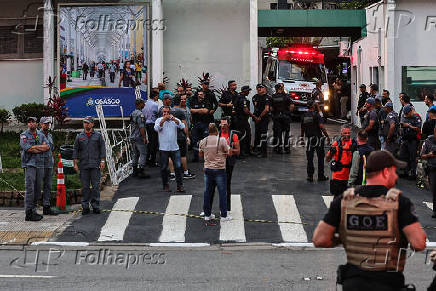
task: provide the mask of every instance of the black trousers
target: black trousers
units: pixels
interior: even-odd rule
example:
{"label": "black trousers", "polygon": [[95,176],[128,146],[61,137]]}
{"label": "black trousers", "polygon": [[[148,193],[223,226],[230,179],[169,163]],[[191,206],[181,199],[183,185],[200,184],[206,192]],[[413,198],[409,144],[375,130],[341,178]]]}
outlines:
{"label": "black trousers", "polygon": [[259,149],[262,154],[266,155],[267,151],[267,139],[268,123],[268,119],[264,118],[264,119],[257,123],[255,123],[255,136],[254,145],[256,149]]}
{"label": "black trousers", "polygon": [[148,139],[148,148],[147,152],[146,159],[147,162],[152,164],[156,163],[156,156],[158,149],[158,134],[154,129],[154,123],[148,123],[150,124],[146,124],[146,128]]}
{"label": "black trousers", "polygon": [[324,156],[325,158],[324,142],[318,137],[309,137],[307,149],[306,147],[307,169],[307,174],[309,177],[313,176],[315,170],[313,161],[315,153],[315,151],[317,155],[318,169],[318,177],[323,177],[324,175]]}
{"label": "black trousers", "polygon": [[[227,183],[227,210],[230,211],[231,211],[231,182],[234,165],[230,163],[229,164],[229,159],[227,159],[226,164]],[[211,207],[212,208],[213,201],[215,193],[215,187],[214,190],[211,195],[210,201]]]}
{"label": "black trousers", "polygon": [[368,280],[368,278],[362,277],[354,277],[352,278],[346,279],[343,284],[343,291],[365,291],[369,290],[374,291],[401,291],[401,288],[395,287],[396,286],[391,286],[388,284],[383,284],[375,282],[372,280]]}
{"label": "black trousers", "polygon": [[417,160],[417,148],[418,144],[417,140],[405,140],[401,142],[400,149],[400,159],[403,161],[407,162],[407,166],[405,170],[407,175],[409,175],[416,176]]}
{"label": "black trousers", "polygon": [[343,194],[344,191],[347,190],[347,185],[348,181],[346,180],[342,180],[332,179],[330,182],[330,193],[335,196],[335,197],[340,195]]}
{"label": "black trousers", "polygon": [[286,151],[289,151],[289,141],[290,123],[290,119],[288,116],[284,115],[280,115],[273,118],[274,145],[277,151],[278,150],[283,146]]}
{"label": "black trousers", "polygon": [[114,83],[115,77],[115,72],[110,72],[110,82],[113,83]]}
{"label": "black trousers", "polygon": [[436,168],[429,170],[428,178],[429,176],[430,191],[432,192],[433,198],[433,212],[436,213]]}
{"label": "black trousers", "polygon": [[251,128],[249,123],[248,120],[237,120],[236,124],[235,129],[240,132],[242,137],[240,138],[241,154],[246,155],[250,154],[251,138]]}

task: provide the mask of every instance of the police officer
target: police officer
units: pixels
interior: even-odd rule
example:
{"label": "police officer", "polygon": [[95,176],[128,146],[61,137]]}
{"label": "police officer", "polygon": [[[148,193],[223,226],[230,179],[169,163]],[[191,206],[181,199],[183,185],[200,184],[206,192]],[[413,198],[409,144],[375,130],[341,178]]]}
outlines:
{"label": "police officer", "polygon": [[247,86],[243,86],[239,95],[234,105],[235,117],[235,129],[240,132],[241,136],[244,136],[241,139],[241,151],[240,156],[243,157],[251,154],[250,146],[251,144],[251,128],[249,122],[249,117],[252,117],[254,121],[257,117],[250,111],[250,103],[247,97],[252,89]]}
{"label": "police officer", "polygon": [[428,161],[427,162],[428,178],[430,186],[430,191],[432,192],[433,200],[433,213],[432,218],[436,218],[436,126],[433,130],[433,134],[428,137],[427,138],[424,143],[421,150],[421,158]]}
{"label": "police officer", "polygon": [[333,142],[329,151],[326,156],[326,161],[328,162],[333,159],[333,161],[331,164],[332,180],[330,182],[330,193],[335,196],[341,195],[347,188],[350,171],[352,160],[352,156],[356,146],[354,142],[351,138],[351,127],[348,125],[343,125],[341,129],[341,138],[338,140]]}
{"label": "police officer", "polygon": [[383,109],[385,112],[386,117],[380,121],[380,134],[383,138],[384,142],[381,146],[381,150],[386,150],[394,154],[395,154],[398,149],[398,144],[399,122],[399,118],[397,113],[393,109],[393,103],[388,101]]}
{"label": "police officer", "polygon": [[368,144],[374,148],[375,150],[380,149],[378,134],[378,128],[379,126],[378,121],[378,117],[377,112],[375,107],[376,103],[375,99],[371,97],[369,98],[368,98],[365,105],[367,112],[364,117],[364,120],[362,128],[368,135]]}
{"label": "police officer", "polygon": [[[80,168],[80,178],[82,186],[82,215],[86,215],[90,213],[89,204],[91,204],[94,214],[100,214],[100,189],[99,187],[101,175],[100,171],[104,169],[106,156],[105,145],[103,138],[101,134],[93,130],[94,124],[94,120],[92,116],[88,116],[83,119],[83,126],[84,130],[76,136],[73,153],[74,165],[74,169],[78,172]],[[90,185],[92,185],[92,190],[90,189]]]}
{"label": "police officer", "polygon": [[324,95],[322,91],[322,84],[323,84],[321,80],[316,80],[316,87],[312,90],[311,95],[311,99],[316,103],[322,103],[324,100]]}
{"label": "police officer", "polygon": [[255,138],[254,143],[255,147],[258,152],[258,157],[267,157],[267,138],[268,124],[269,120],[268,115],[270,108],[270,96],[267,95],[267,89],[263,84],[259,84],[256,86],[257,94],[253,96],[252,100],[254,107],[254,114],[256,118],[254,118],[255,124]]}
{"label": "police officer", "polygon": [[[384,151],[371,152],[367,162],[367,183],[355,190],[351,188],[345,192],[343,196],[336,197],[331,204],[327,213],[314,231],[313,240],[315,247],[330,248],[342,242],[347,255],[347,264],[338,267],[338,282],[343,285],[343,290],[347,291],[374,290],[401,290],[405,286],[403,271],[406,259],[406,249],[409,242],[411,248],[417,251],[425,250],[426,244],[426,235],[414,212],[414,207],[411,201],[397,190],[393,188],[397,180],[396,168],[406,166],[403,162],[396,160],[391,153]],[[335,233],[339,232],[339,239]]]}
{"label": "police officer", "polygon": [[42,191],[43,201],[43,215],[57,215],[57,213],[52,210],[50,206],[50,202],[52,182],[53,171],[54,163],[54,159],[53,155],[54,147],[53,137],[49,131],[51,122],[51,117],[41,117],[40,122],[41,130],[40,132],[45,136],[48,147],[49,145],[49,150],[43,153],[44,161],[43,187],[43,193]]}
{"label": "police officer", "polygon": [[145,174],[147,150],[146,146],[148,142],[145,127],[145,119],[142,110],[145,105],[143,99],[136,99],[135,103],[136,109],[132,112],[130,116],[130,120],[131,132],[130,139],[132,143],[133,153],[132,160],[133,172],[133,176],[137,176],[141,178],[149,178],[149,175]]}
{"label": "police officer", "polygon": [[403,116],[400,121],[401,131],[400,158],[403,161],[407,162],[407,166],[405,172],[402,176],[411,180],[416,180],[417,155],[417,151],[418,143],[420,139],[420,133],[422,121],[419,115],[414,112],[412,105],[406,105],[403,109]]}
{"label": "police officer", "polygon": [[231,80],[229,81],[228,82],[228,90],[224,91],[219,100],[218,105],[221,107],[222,111],[222,116],[232,116],[232,110],[233,104],[237,98],[238,94],[236,90],[237,89],[237,85],[236,81],[232,80]]}
{"label": "police officer", "polygon": [[290,112],[294,110],[294,106],[290,97],[284,91],[283,83],[275,84],[276,93],[272,95],[271,102],[271,107],[272,111],[273,121],[274,143],[278,146],[274,148],[277,153],[282,153],[282,147],[284,144],[284,149],[286,153],[290,153],[289,141],[290,121]]}
{"label": "police officer", "polygon": [[323,134],[327,139],[329,144],[329,136],[325,128],[320,115],[316,110],[316,106],[313,100],[309,100],[307,103],[308,108],[308,112],[305,112],[302,118],[301,129],[301,136],[307,138],[306,156],[307,160],[307,181],[313,182],[314,166],[313,160],[315,151],[317,153],[318,165],[318,181],[325,181],[329,179],[324,174],[324,160],[325,156],[324,147],[324,141]]}
{"label": "police officer", "polygon": [[214,114],[216,110],[218,107],[218,102],[214,93],[209,89],[209,85],[210,83],[209,79],[205,79],[201,81],[202,92],[203,90],[204,94],[204,97],[206,101],[209,105],[210,106],[209,115],[209,122],[212,123],[215,121],[214,118]]}
{"label": "police officer", "polygon": [[369,97],[369,93],[366,90],[366,86],[365,84],[361,84],[359,88],[360,88],[360,92],[356,114],[360,119],[360,123],[363,127],[364,117],[367,111],[366,110],[366,106],[365,108],[366,101]]}
{"label": "police officer", "polygon": [[28,129],[20,134],[21,165],[25,170],[25,221],[39,221],[44,217],[36,212],[36,206],[41,194],[41,185],[44,172],[44,152],[48,151],[50,148],[44,135],[37,130],[37,117],[28,117],[27,124]]}
{"label": "police officer", "polygon": [[198,148],[200,140],[208,136],[208,125],[210,120],[209,113],[211,109],[210,104],[206,101],[205,96],[203,91],[197,91],[197,98],[193,98],[191,106],[191,112],[193,128],[192,129],[192,138],[193,152],[194,156],[192,162],[199,162]]}

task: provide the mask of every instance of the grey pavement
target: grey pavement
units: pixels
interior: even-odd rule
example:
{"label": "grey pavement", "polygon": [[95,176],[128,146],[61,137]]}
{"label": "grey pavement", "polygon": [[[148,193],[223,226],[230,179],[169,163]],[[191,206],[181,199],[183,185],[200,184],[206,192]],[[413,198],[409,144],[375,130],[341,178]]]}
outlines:
{"label": "grey pavement", "polygon": [[[87,248],[64,250],[58,247],[46,248],[41,247],[22,250],[0,250],[0,290],[157,290],[327,290],[335,290],[336,267],[345,262],[345,255],[342,249],[276,249],[257,247],[212,247],[201,249],[141,248],[125,247]],[[426,253],[413,254],[408,260],[405,269],[406,282],[415,284],[418,290],[426,290],[435,274],[426,260]]]}
{"label": "grey pavement", "polygon": [[[269,152],[267,159],[260,159],[252,157],[237,161],[232,182],[232,195],[239,195],[242,207],[241,211],[243,219],[258,219],[276,221],[273,223],[245,222],[235,226],[235,230],[243,233],[246,242],[280,243],[285,242],[311,242],[314,228],[328,210],[329,182],[318,182],[310,183],[306,181],[306,164],[304,147],[293,147],[291,155],[279,155]],[[122,229],[116,241],[130,243],[147,243],[172,241],[172,235],[181,234],[180,238],[173,241],[191,243],[207,243],[211,244],[241,240],[222,235],[222,225],[218,224],[214,226],[206,225],[203,220],[196,218],[187,218],[183,221],[171,219],[165,219],[162,215],[131,213],[124,226],[118,218],[109,219],[114,212],[107,212],[100,215],[77,216],[62,234],[51,239],[61,241],[79,241],[94,242],[101,239],[102,229],[111,236],[111,230],[118,231]],[[174,193],[162,193],[161,177],[157,168],[148,169],[151,179],[143,180],[135,178],[129,178],[120,185],[112,201],[104,201],[102,205],[104,209],[112,209],[118,200],[138,198],[132,209],[139,211],[152,211],[162,213],[179,209],[180,205],[174,206],[174,201],[183,201],[186,205],[186,211],[181,212],[197,215],[202,211],[204,184],[202,174],[202,163],[190,163],[189,168],[197,175],[196,179],[185,180],[186,193],[182,195]],[[425,226],[428,237],[431,242],[436,242],[435,220],[431,218],[431,210],[425,202],[432,201],[430,193],[426,190],[419,189],[410,181],[400,180],[398,186],[414,203],[421,223]],[[288,226],[276,223],[281,216],[274,199],[278,201],[295,201],[296,208],[283,208],[290,213],[284,221],[301,222],[302,224],[291,224],[292,228],[285,231]],[[331,135],[338,134],[339,125],[329,124],[328,129]],[[213,212],[219,214],[218,197],[216,193]],[[299,133],[299,123],[292,123],[292,133]],[[162,238],[164,231],[170,232],[170,239]],[[175,181],[170,186],[175,192]],[[326,165],[326,174],[331,173]]]}

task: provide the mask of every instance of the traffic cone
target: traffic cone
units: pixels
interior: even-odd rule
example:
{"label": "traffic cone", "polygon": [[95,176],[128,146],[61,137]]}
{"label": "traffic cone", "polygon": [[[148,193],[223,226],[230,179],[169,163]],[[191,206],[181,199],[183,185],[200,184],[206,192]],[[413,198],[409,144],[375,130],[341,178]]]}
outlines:
{"label": "traffic cone", "polygon": [[65,211],[66,209],[66,196],[65,181],[65,177],[63,171],[63,165],[61,161],[61,154],[58,155],[59,159],[57,173],[57,186],[56,203],[56,207],[60,210]]}

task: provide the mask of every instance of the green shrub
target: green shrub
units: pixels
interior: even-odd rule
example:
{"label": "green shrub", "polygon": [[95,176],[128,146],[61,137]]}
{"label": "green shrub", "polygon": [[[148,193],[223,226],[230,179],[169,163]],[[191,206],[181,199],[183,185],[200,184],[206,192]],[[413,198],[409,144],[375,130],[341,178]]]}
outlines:
{"label": "green shrub", "polygon": [[44,111],[48,109],[42,104],[33,103],[29,103],[27,104],[23,104],[12,109],[14,115],[17,119],[20,122],[26,124],[29,117],[36,117],[39,121],[41,117],[45,115]]}
{"label": "green shrub", "polygon": [[8,110],[4,109],[0,109],[0,117],[1,129],[1,133],[3,133],[3,127],[4,123],[8,122],[8,121],[11,116]]}

